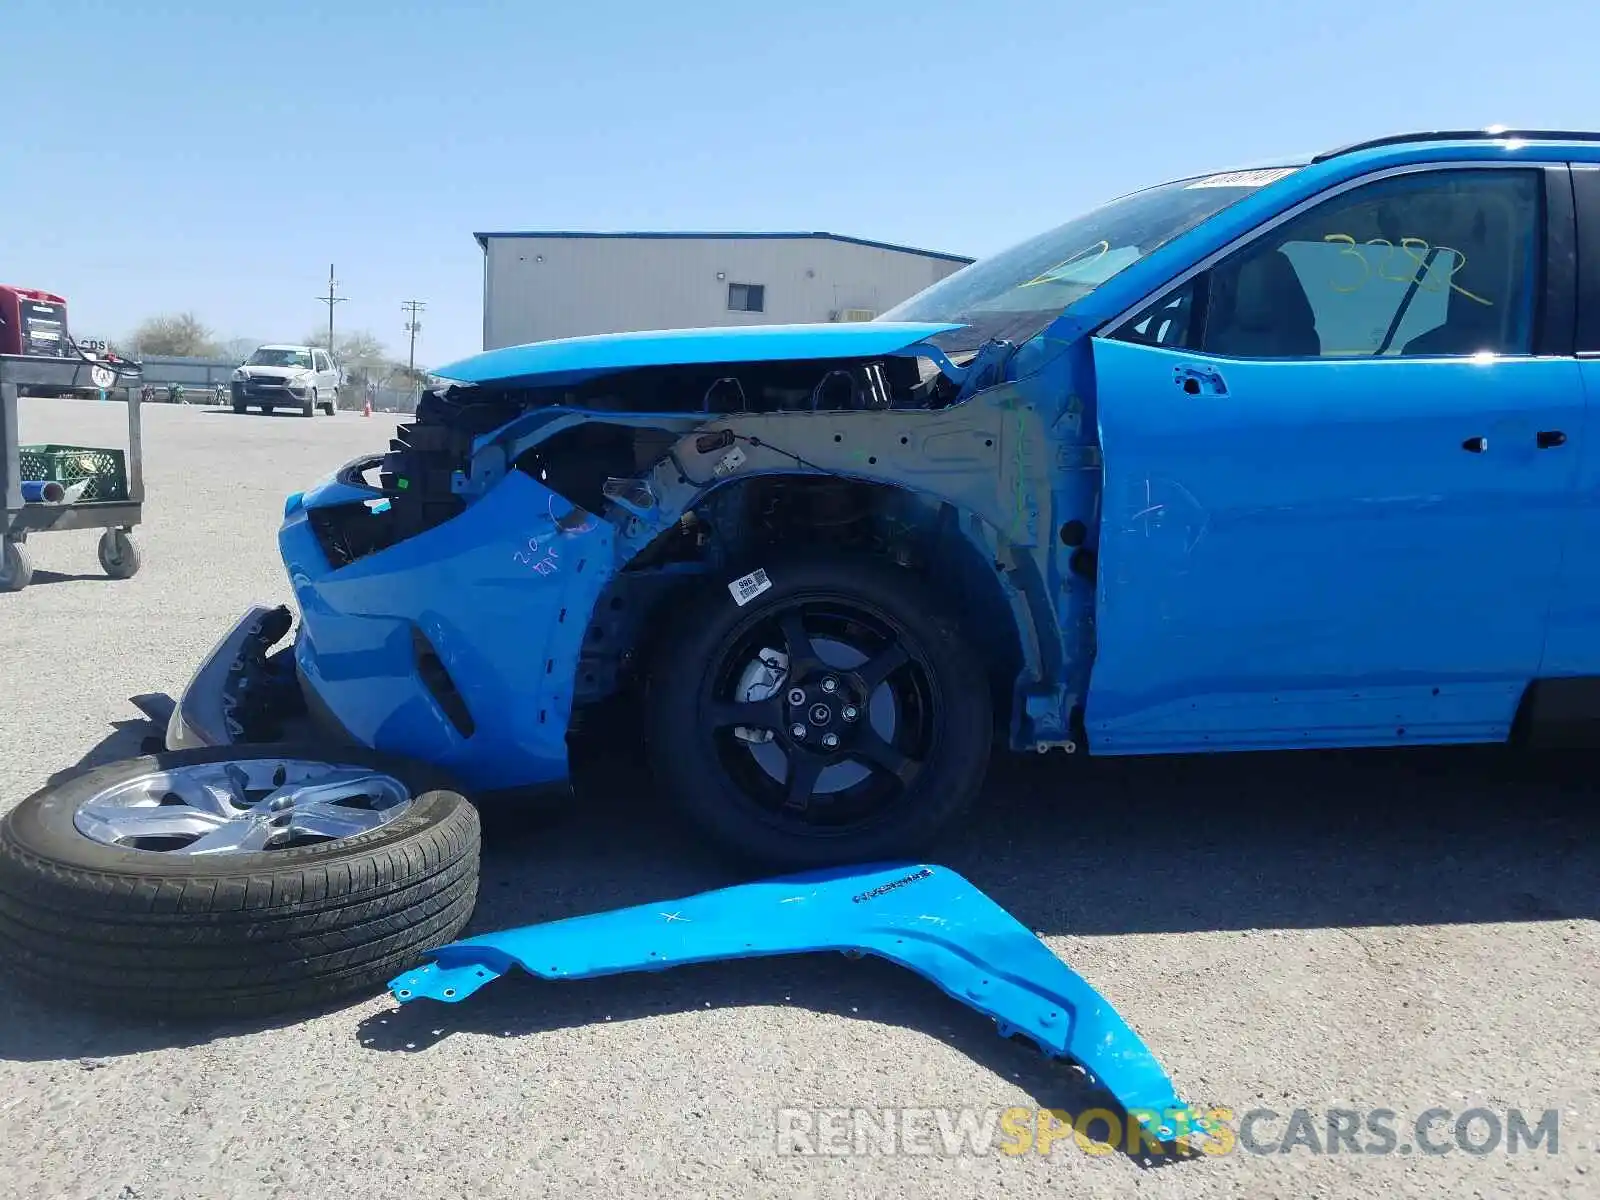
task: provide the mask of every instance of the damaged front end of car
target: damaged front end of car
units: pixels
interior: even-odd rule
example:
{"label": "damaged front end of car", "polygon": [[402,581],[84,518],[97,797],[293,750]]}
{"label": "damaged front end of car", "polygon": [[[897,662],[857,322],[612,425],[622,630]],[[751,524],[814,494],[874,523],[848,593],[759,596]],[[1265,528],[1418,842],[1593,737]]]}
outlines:
{"label": "damaged front end of car", "polygon": [[725,960],[831,951],[880,957],[923,976],[956,1000],[993,1019],[1001,1037],[1026,1036],[1052,1057],[1069,1059],[1083,1068],[1091,1085],[1105,1088],[1153,1143],[1167,1144],[1206,1132],[1209,1121],[1181,1100],[1155,1056],[1107,1000],[994,900],[953,870],[937,865],[906,863],[829,869],[750,883],[677,899],[474,936],[432,951],[430,963],[392,979],[389,990],[402,1005],[423,998],[454,1004],[515,968],[547,980],[579,979]]}
{"label": "damaged front end of car", "polygon": [[269,694],[282,701],[287,670],[321,730],[373,748],[399,750],[439,764],[478,791],[562,785],[567,777],[567,735],[589,709],[630,686],[659,611],[686,582],[759,555],[764,547],[809,543],[864,550],[940,579],[983,644],[1017,749],[1073,748],[1092,604],[1092,571],[1063,570],[1055,542],[1063,511],[1080,520],[1094,508],[1099,458],[1066,352],[1018,374],[1018,355],[1003,341],[951,358],[935,342],[951,326],[877,323],[700,330],[570,339],[488,352],[446,369],[384,453],[357,460],[288,502],[278,540],[301,619],[292,645],[267,672],[258,612],[220,643],[211,670],[258,703],[234,705],[229,740],[248,740],[279,717],[254,714]]}

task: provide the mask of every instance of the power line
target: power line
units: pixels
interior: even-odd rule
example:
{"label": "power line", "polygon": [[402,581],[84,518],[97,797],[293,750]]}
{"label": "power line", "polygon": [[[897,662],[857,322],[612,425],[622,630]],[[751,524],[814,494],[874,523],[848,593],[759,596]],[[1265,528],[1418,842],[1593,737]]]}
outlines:
{"label": "power line", "polygon": [[402,305],[402,310],[407,313],[409,318],[404,327],[410,336],[410,347],[408,361],[408,373],[413,380],[415,373],[415,348],[416,336],[423,329],[418,316],[426,307],[426,303],[419,300],[412,299],[405,301]]}
{"label": "power line", "polygon": [[328,292],[326,296],[318,296],[319,300],[328,305],[328,348],[330,355],[334,353],[334,308],[337,303],[343,302],[349,298],[336,295],[336,284],[334,276],[334,266],[330,263],[328,281]]}

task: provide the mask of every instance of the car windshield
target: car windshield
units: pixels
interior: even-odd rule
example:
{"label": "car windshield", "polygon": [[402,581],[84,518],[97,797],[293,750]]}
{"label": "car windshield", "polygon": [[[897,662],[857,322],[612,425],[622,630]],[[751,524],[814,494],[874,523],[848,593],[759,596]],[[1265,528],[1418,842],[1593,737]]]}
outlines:
{"label": "car windshield", "polygon": [[1120,197],[1064,224],[960,270],[882,314],[879,320],[951,323],[967,327],[930,339],[950,353],[973,349],[995,338],[1019,344],[1034,336],[1072,304],[1165,243],[1296,168],[1223,172],[1161,184]]}
{"label": "car windshield", "polygon": [[296,349],[259,348],[247,360],[246,365],[309,368],[313,365],[309,351]]}

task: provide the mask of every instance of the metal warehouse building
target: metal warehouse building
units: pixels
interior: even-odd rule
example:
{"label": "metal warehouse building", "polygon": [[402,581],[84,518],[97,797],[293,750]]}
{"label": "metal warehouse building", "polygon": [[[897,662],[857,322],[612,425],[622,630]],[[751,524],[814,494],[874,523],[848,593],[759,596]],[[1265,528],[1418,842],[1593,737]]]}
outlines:
{"label": "metal warehouse building", "polygon": [[826,233],[687,233],[479,232],[475,236],[484,253],[484,350],[559,337],[648,329],[867,320],[968,264],[970,258]]}

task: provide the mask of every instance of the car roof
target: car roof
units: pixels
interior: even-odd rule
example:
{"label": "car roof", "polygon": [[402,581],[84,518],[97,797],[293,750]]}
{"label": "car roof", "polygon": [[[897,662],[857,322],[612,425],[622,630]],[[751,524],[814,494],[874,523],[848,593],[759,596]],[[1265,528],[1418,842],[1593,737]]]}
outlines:
{"label": "car roof", "polygon": [[1404,132],[1384,135],[1340,146],[1314,156],[1310,162],[1318,163],[1368,150],[1405,145],[1444,142],[1503,140],[1512,141],[1530,141],[1600,145],[1600,131],[1531,129],[1494,125],[1482,129],[1468,130],[1437,130]]}
{"label": "car roof", "polygon": [[258,349],[265,350],[303,350],[308,351],[319,348],[301,344],[290,344],[270,343],[259,346]]}

